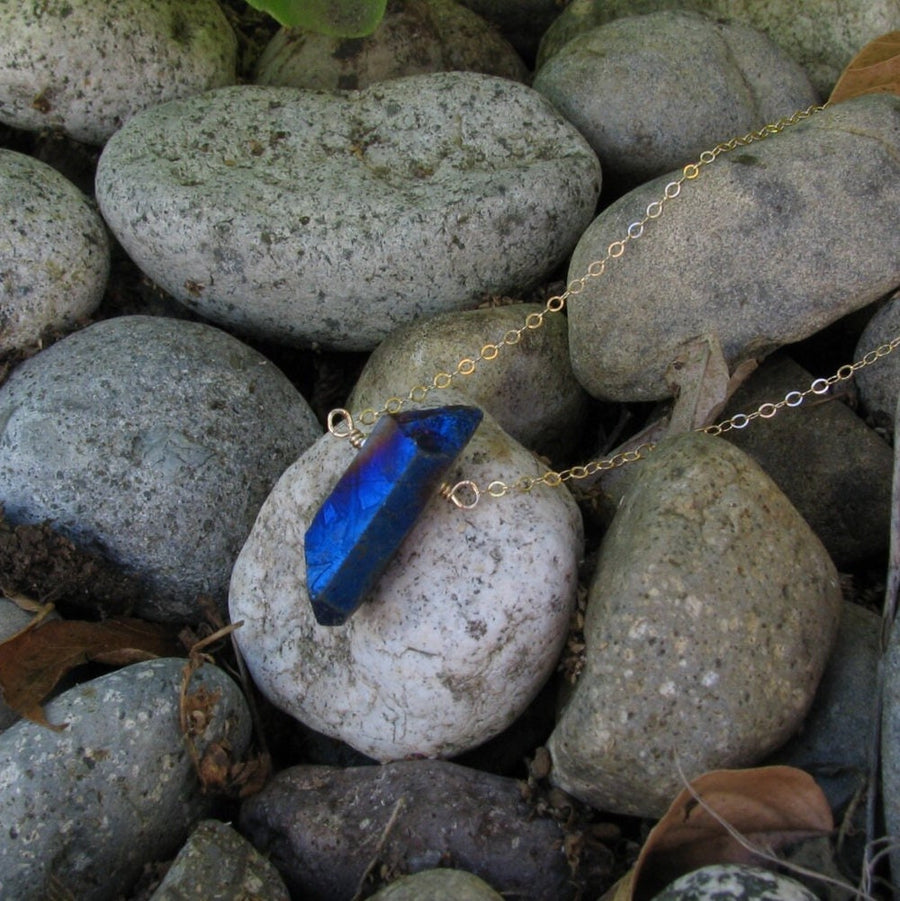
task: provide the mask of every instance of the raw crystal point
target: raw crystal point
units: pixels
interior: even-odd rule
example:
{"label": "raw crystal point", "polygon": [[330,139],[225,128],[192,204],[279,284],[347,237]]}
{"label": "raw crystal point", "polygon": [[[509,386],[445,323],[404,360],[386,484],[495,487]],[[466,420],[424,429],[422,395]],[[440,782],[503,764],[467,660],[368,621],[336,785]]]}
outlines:
{"label": "raw crystal point", "polygon": [[448,406],[443,408],[404,412],[380,418],[359,453],[318,510],[304,537],[308,589],[313,612],[320,626],[342,625],[366,598],[440,484],[448,469],[469,441],[482,418],[481,409],[465,406]]}

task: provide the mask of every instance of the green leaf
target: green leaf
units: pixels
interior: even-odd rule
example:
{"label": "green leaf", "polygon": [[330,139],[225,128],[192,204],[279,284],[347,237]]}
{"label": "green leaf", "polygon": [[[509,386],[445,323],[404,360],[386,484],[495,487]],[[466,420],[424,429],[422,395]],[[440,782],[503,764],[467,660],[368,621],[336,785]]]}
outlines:
{"label": "green leaf", "polygon": [[345,38],[366,36],[374,32],[384,16],[387,0],[246,0],[250,5],[267,13],[284,26],[299,27],[332,36]]}

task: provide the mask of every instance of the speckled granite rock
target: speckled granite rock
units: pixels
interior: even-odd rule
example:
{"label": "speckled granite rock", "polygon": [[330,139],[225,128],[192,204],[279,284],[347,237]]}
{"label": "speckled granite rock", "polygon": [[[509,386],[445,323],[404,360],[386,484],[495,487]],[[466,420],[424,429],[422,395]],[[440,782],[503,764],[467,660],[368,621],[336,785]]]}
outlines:
{"label": "speckled granite rock", "polygon": [[[235,565],[230,590],[230,616],[245,623],[235,636],[256,684],[274,704],[317,731],[342,740],[367,756],[383,761],[411,756],[451,756],[476,746],[503,730],[522,712],[554,670],[563,645],[574,600],[582,536],[579,511],[565,489],[538,488],[499,499],[484,498],[473,510],[461,511],[438,495],[432,500],[380,580],[371,598],[342,626],[320,627],[308,604],[303,537],[317,509],[356,453],[349,443],[326,435],[290,468],[273,488]],[[450,485],[462,478],[487,482],[541,472],[534,458],[486,418],[445,479]]]}
{"label": "speckled granite rock", "polygon": [[584,134],[600,159],[606,184],[614,184],[621,192],[697,158],[702,151],[729,137],[745,133],[817,102],[818,98],[804,71],[764,34],[748,26],[687,11],[664,11],[653,14],[625,17],[583,33],[569,42],[537,72],[533,84]]}
{"label": "speckled granite rock", "polygon": [[287,88],[241,86],[162,106],[136,117],[107,144],[99,164],[96,189],[103,215],[127,251],[142,269],[176,298],[215,321],[277,341],[354,350],[370,350],[393,329],[421,315],[475,306],[485,293],[512,293],[538,282],[565,258],[592,217],[599,187],[599,164],[586,142],[539,94],[516,82],[473,73],[453,72],[394,79],[357,93],[330,94]]}
{"label": "speckled granite rock", "polygon": [[150,897],[150,901],[252,901],[289,901],[289,893],[275,867],[232,827],[217,820],[210,819],[199,822],[192,832],[159,886]]}
{"label": "speckled granite rock", "polygon": [[439,868],[420,872],[413,875],[402,877],[371,896],[372,901],[449,901],[502,901],[502,896],[493,890],[487,883],[470,873],[456,869]]}
{"label": "speckled granite rock", "polygon": [[[575,379],[569,362],[567,329],[564,317],[551,315],[544,317],[542,328],[525,330],[518,345],[501,347],[495,360],[480,361],[471,376],[457,376],[453,386],[490,413],[510,436],[538,453],[557,459],[569,453],[578,436],[579,421],[585,410],[587,396]],[[514,304],[447,314],[420,320],[392,333],[371,355],[346,405],[353,412],[370,406],[379,409],[387,398],[397,395],[405,397],[415,385],[431,385],[436,372],[454,372],[461,358],[475,358],[487,342],[502,344],[503,337],[524,326],[527,317],[536,322],[543,307],[535,304]]]}
{"label": "speckled granite rock", "polygon": [[484,19],[453,0],[390,0],[384,18],[373,35],[363,38],[341,39],[298,29],[282,29],[269,42],[258,61],[254,81],[259,84],[326,90],[355,90],[392,78],[432,72],[457,70],[472,71],[525,81],[528,70],[516,52]]}
{"label": "speckled granite rock", "polygon": [[69,328],[94,311],[103,296],[110,264],[109,242],[103,222],[88,198],[53,168],[31,157],[0,148],[0,354],[35,344],[46,330]]}
{"label": "speckled granite rock", "polygon": [[[894,433],[894,416],[897,399],[900,394],[900,350],[879,359],[875,364],[857,371],[855,378],[864,411],[874,425],[890,435]],[[878,309],[871,318],[860,336],[854,355],[857,360],[887,344],[900,336],[900,295],[896,295]]]}
{"label": "speckled granite rock", "polygon": [[75,333],[21,364],[0,389],[0,500],[11,523],[48,521],[78,545],[101,552],[146,584],[149,594],[135,614],[162,620],[199,619],[198,596],[208,594],[224,606],[231,567],[264,498],[280,474],[322,431],[309,407],[285,376],[260,354],[216,328],[179,320],[139,316],[109,319]]}
{"label": "speckled granite rock", "polygon": [[650,817],[660,816],[683,785],[672,757],[676,755],[687,779],[708,770],[753,765],[797,730],[810,706],[836,633],[842,600],[836,572],[821,543],[775,485],[749,457],[721,440],[694,433],[667,440],[639,467],[603,542],[589,591],[584,629],[585,667],[564,706],[548,745],[553,759],[552,782],[601,810]]}
{"label": "speckled granite rock", "polygon": [[765,869],[734,864],[719,864],[701,868],[685,875],[674,881],[662,892],[655,896],[654,901],[817,901],[817,896],[798,882],[788,877]]}
{"label": "speckled granite rock", "polygon": [[791,0],[772,0],[762,3],[757,0],[573,0],[546,32],[540,47],[539,62],[545,61],[569,40],[582,31],[621,17],[653,12],[663,9],[691,9],[718,17],[729,17],[748,24],[765,33],[804,68],[822,97],[827,97],[845,66],[868,41],[897,28],[900,12],[899,0],[804,0],[802,7]]}
{"label": "speckled granite rock", "polygon": [[[777,135],[718,158],[682,191],[606,271],[569,302],[570,351],[575,375],[592,395],[625,401],[652,400],[670,394],[663,373],[687,341],[706,334],[716,335],[731,366],[809,336],[844,315],[878,299],[900,283],[900,231],[895,226],[900,197],[900,97],[880,93],[836,105]],[[580,277],[641,216],[649,203],[662,197],[668,175],[635,189],[602,212],[578,242],[569,269],[570,278]]]}
{"label": "speckled granite rock", "polygon": [[[23,720],[0,734],[0,847],[0,897],[34,901],[51,897],[61,884],[80,901],[103,901],[126,893],[146,863],[170,857],[183,842],[192,823],[204,815],[212,801],[202,794],[179,725],[179,696],[185,659],[160,659],[138,663],[72,688],[44,708],[51,723],[68,725],[60,732]],[[246,750],[250,735],[250,714],[238,687],[223,671],[205,665],[192,678],[189,693],[204,689],[215,697],[207,727],[195,740],[200,756],[211,741],[228,741],[237,758]]]}
{"label": "speckled granite rock", "polygon": [[136,111],[236,81],[237,40],[216,0],[193,0],[188,5],[177,0],[117,0],[114,12],[106,0],[51,0],[39,3],[5,3],[0,6],[0,33],[5,36],[0,48],[0,122],[31,131],[58,127],[77,140],[100,145]]}
{"label": "speckled granite rock", "polygon": [[[503,896],[528,901],[573,901],[578,890],[562,847],[563,827],[551,817],[535,817],[533,807],[522,798],[520,782],[443,761],[413,760],[378,766],[351,767],[297,766],[280,771],[259,793],[243,802],[239,822],[242,832],[278,867],[294,897],[318,901],[352,898],[362,884],[368,864],[375,858],[387,872],[402,874],[430,870],[449,861],[485,881]],[[588,866],[593,850],[585,848],[581,864]]]}
{"label": "speckled granite rock", "polygon": [[[797,408],[784,408],[770,420],[756,420],[749,428],[727,432],[726,439],[756,459],[818,535],[838,567],[845,567],[885,550],[889,540],[893,454],[889,445],[844,403],[837,401],[815,404],[815,396]],[[808,389],[814,376],[785,356],[768,359],[731,398],[722,416],[753,412],[763,403],[779,402],[791,391]]]}

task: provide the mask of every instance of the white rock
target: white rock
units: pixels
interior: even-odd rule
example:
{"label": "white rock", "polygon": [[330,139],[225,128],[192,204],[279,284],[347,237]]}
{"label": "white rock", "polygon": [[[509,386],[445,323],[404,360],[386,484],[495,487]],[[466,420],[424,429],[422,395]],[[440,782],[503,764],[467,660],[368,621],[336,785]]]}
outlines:
{"label": "white rock", "polygon": [[138,110],[208,89],[234,83],[236,75],[237,40],[216,0],[117,0],[113,8],[107,0],[48,0],[34,3],[7,2],[0,5],[0,121],[25,130],[59,128],[77,140],[100,145]]}
{"label": "white rock", "polygon": [[[270,701],[314,729],[343,740],[361,752],[384,762],[414,755],[451,757],[498,734],[522,712],[554,669],[563,645],[574,600],[582,523],[577,508],[565,489],[538,488],[499,499],[484,498],[473,510],[462,511],[436,495],[379,582],[372,597],[341,627],[319,627],[311,613],[305,579],[304,534],[315,512],[356,452],[348,443],[326,435],[283,475],[269,496],[233,569],[230,598],[231,620],[245,622],[235,635],[255,681]],[[535,459],[486,418],[446,480],[511,478],[541,472]]]}
{"label": "white rock", "polygon": [[131,257],[174,297],[217,322],[278,341],[370,350],[394,328],[424,314],[475,306],[485,293],[513,293],[542,279],[564,259],[592,217],[599,187],[599,164],[586,142],[539,94],[519,83],[475,73],[451,72],[391,80],[360,92],[326,93],[251,85],[224,89],[148,111],[135,118],[107,144],[98,166],[97,195],[105,218]]}
{"label": "white rock", "polygon": [[658,818],[683,786],[678,766],[689,780],[708,770],[752,765],[795,733],[809,708],[835,638],[842,603],[837,573],[823,546],[773,482],[752,459],[724,441],[692,433],[665,442],[633,472],[628,490],[603,542],[590,589],[584,627],[586,663],[547,745],[553,758],[552,781],[598,809]]}
{"label": "white rock", "polygon": [[69,328],[93,312],[101,301],[107,280],[110,263],[109,241],[101,218],[87,197],[53,168],[31,157],[0,148],[0,354],[38,343],[45,330]]}

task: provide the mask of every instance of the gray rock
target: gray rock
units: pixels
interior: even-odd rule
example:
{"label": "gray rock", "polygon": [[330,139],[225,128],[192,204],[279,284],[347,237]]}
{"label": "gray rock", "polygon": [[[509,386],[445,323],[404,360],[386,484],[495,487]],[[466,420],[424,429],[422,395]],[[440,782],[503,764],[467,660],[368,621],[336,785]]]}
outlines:
{"label": "gray rock", "polygon": [[[900,353],[895,352],[879,359],[875,364],[858,370],[855,377],[864,410],[875,426],[892,436],[894,430],[894,415],[900,391]],[[867,354],[876,352],[900,336],[900,295],[896,295],[875,312],[864,329],[856,346],[855,359],[860,360]]]}
{"label": "gray rock", "polygon": [[372,901],[502,901],[502,896],[496,892],[485,882],[474,875],[462,870],[441,868],[422,871],[413,875],[402,877],[371,896]]}
{"label": "gray rock", "polygon": [[[587,396],[574,377],[569,360],[567,330],[564,316],[547,315],[539,329],[525,329],[517,345],[501,347],[496,360],[481,360],[472,375],[455,377],[453,384],[477,405],[487,410],[510,436],[532,450],[557,460],[569,453],[577,439],[580,420],[586,408]],[[347,403],[351,412],[371,407],[379,410],[386,399],[395,395],[405,397],[415,385],[433,385],[433,377],[440,372],[453,373],[462,358],[476,358],[487,342],[499,344],[514,331],[524,327],[527,317],[537,322],[543,307],[535,304],[516,304],[441,315],[420,320],[392,333],[370,356]]]}
{"label": "gray rock", "polygon": [[272,483],[321,431],[312,411],[283,374],[257,352],[217,329],[198,323],[138,316],[110,319],[77,332],[23,363],[0,389],[0,500],[11,523],[50,521],[77,545],[102,552],[148,586],[148,595],[136,615],[165,620],[196,619],[200,614],[197,598],[205,593],[224,605],[231,566]]}
{"label": "gray rock", "polygon": [[786,876],[765,869],[735,864],[717,864],[695,870],[677,879],[655,897],[653,901],[817,901],[817,896],[798,882]]}
{"label": "gray rock", "polygon": [[844,68],[864,45],[874,38],[896,29],[900,13],[899,0],[804,0],[802,14],[793,0],[772,0],[763,4],[755,0],[573,0],[546,32],[541,44],[537,65],[542,64],[581,31],[621,17],[654,12],[663,9],[691,9],[717,17],[728,17],[747,24],[765,33],[806,70],[812,82],[823,98],[827,97]]}
{"label": "gray rock", "polygon": [[[452,756],[477,746],[502,731],[521,714],[557,666],[573,608],[582,538],[580,513],[565,488],[536,487],[530,493],[483,499],[473,510],[460,510],[437,494],[426,508],[366,602],[341,626],[321,627],[312,616],[306,582],[304,536],[314,514],[356,453],[349,443],[327,434],[290,468],[273,488],[235,565],[229,600],[232,620],[245,622],[235,637],[257,686],[274,704],[307,725],[381,762],[414,756]],[[470,478],[485,486],[491,481],[541,473],[537,461],[486,417],[448,474],[447,484]]]}
{"label": "gray rock", "polygon": [[[36,901],[58,894],[61,885],[80,901],[111,899],[128,890],[147,862],[169,858],[183,842],[192,824],[208,811],[212,799],[202,794],[179,723],[179,696],[185,659],[159,659],[138,663],[70,689],[44,708],[51,724],[67,724],[60,732],[22,720],[0,735],[0,839],[0,897]],[[205,731],[194,739],[200,756],[211,742],[228,742],[236,758],[245,752],[250,736],[250,715],[242,694],[229,677],[213,666],[203,666],[193,677],[188,692],[207,691],[214,699]]]}
{"label": "gray rock", "polygon": [[817,779],[833,810],[842,810],[858,791],[866,784],[876,717],[874,690],[880,652],[880,617],[853,602],[844,602],[836,641],[809,712],[798,733],[767,760],[765,764],[784,764],[805,769]]}
{"label": "gray rock", "polygon": [[667,440],[640,466],[603,541],[589,592],[584,627],[585,665],[547,744],[553,759],[552,782],[598,809],[648,817],[660,817],[683,785],[675,759],[688,779],[712,769],[753,765],[788,739],[798,728],[809,708],[835,638],[842,599],[836,571],[824,548],[790,503],[753,460],[724,441],[693,433]]}
{"label": "gray rock", "polygon": [[396,77],[442,71],[466,70],[525,81],[528,71],[514,49],[481,17],[452,0],[392,0],[378,29],[370,37],[344,39],[297,29],[281,29],[267,45],[258,61],[254,81],[259,84],[326,90],[362,89],[374,83]]}
{"label": "gray rock", "polygon": [[558,0],[459,0],[462,4],[490,21],[513,45],[530,65],[536,54],[540,39],[550,25],[560,15],[560,6]]}
{"label": "gray rock", "polygon": [[103,222],[88,198],[65,178],[49,166],[33,158],[12,151],[0,149],[0,355],[35,344],[47,330],[69,328],[94,311],[102,299],[110,266],[109,242]]}
{"label": "gray rock", "polygon": [[521,84],[476,73],[453,72],[394,79],[359,92],[327,93],[244,85],[165,105],[136,117],[109,142],[98,165],[97,192],[103,215],[125,248],[142,269],[176,298],[215,321],[282,342],[324,345],[346,350],[371,349],[393,329],[421,315],[475,306],[484,293],[509,294],[538,282],[565,258],[592,217],[599,187],[599,166],[586,141],[540,95]]}
{"label": "gray rock", "polygon": [[118,0],[113,15],[106,0],[52,0],[40,3],[5,3],[0,6],[0,32],[5,36],[0,48],[0,121],[25,130],[59,128],[76,140],[101,145],[136,111],[236,81],[237,41],[216,0],[195,0],[187,5],[177,0]]}
{"label": "gray rock", "polygon": [[229,901],[289,901],[289,894],[278,872],[266,858],[259,854],[253,846],[231,827],[217,820],[210,819],[199,822],[192,832],[159,886],[151,896],[151,901]]}
{"label": "gray rock", "polygon": [[685,11],[664,11],[653,14],[626,17],[587,31],[570,41],[538,71],[533,83],[586,137],[601,161],[605,183],[629,188],[696,159],[702,151],[733,135],[742,134],[816,103],[818,98],[804,71],[765,35],[749,26]]}
{"label": "gray rock", "polygon": [[[884,94],[865,96],[836,105],[777,135],[720,157],[683,185],[679,196],[665,205],[660,218],[648,224],[641,239],[629,242],[622,256],[607,263],[605,275],[588,280],[583,291],[569,302],[570,351],[576,376],[592,395],[620,400],[652,400],[670,394],[663,373],[688,340],[711,334],[718,338],[731,367],[808,336],[844,315],[874,301],[900,283],[900,231],[895,227],[900,191],[900,97]],[[648,204],[661,198],[668,175],[637,188],[603,211],[578,242],[568,271],[576,279],[641,217]]]}
{"label": "gray rock", "polygon": [[[883,691],[883,703],[881,725],[881,801],[883,806],[886,834],[894,839],[900,835],[900,617],[895,617],[882,663]],[[890,855],[890,866],[894,884],[900,884],[900,850],[894,848]]]}
{"label": "gray rock", "polygon": [[533,816],[533,808],[523,800],[518,781],[441,761],[417,760],[378,766],[344,768],[300,765],[279,772],[261,792],[243,803],[239,827],[280,870],[293,896],[311,901],[329,901],[352,898],[361,886],[369,864],[396,874],[431,870],[446,861],[479,877],[505,897],[537,901],[574,898],[576,891],[562,846],[563,829],[553,818]]}
{"label": "gray rock", "polygon": [[[819,536],[837,566],[842,568],[883,551],[887,547],[890,528],[891,488],[893,472],[893,454],[889,445],[845,404],[838,401],[817,403],[814,395],[797,408],[784,408],[771,419],[754,421],[749,428],[727,432],[726,439],[756,459]],[[732,397],[722,416],[754,412],[761,404],[780,402],[789,392],[806,390],[814,380],[812,374],[786,357],[768,359]]]}

